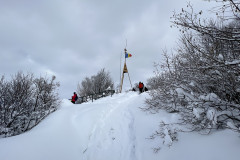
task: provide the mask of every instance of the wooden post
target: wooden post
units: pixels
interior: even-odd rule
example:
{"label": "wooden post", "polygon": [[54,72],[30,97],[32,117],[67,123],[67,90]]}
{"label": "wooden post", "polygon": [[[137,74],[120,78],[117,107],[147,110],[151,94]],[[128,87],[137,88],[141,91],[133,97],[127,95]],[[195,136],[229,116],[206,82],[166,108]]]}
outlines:
{"label": "wooden post", "polygon": [[122,90],[123,81],[124,77],[124,73],[123,72],[122,76],[120,88],[120,94]]}

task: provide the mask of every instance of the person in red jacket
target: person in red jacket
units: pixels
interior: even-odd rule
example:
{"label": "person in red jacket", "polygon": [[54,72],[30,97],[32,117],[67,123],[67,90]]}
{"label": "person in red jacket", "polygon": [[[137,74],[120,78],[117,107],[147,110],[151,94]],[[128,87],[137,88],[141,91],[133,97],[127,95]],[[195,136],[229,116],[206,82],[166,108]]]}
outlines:
{"label": "person in red jacket", "polygon": [[144,86],[142,82],[139,82],[139,90],[141,94],[143,91]]}
{"label": "person in red jacket", "polygon": [[78,98],[77,94],[76,93],[75,91],[74,94],[72,97],[72,98],[71,102],[75,104],[75,103]]}

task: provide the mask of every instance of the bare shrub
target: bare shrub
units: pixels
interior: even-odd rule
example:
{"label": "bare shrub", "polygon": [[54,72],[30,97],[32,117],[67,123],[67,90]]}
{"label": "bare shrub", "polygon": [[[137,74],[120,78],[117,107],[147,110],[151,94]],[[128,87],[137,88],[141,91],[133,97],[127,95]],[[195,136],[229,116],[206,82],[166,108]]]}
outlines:
{"label": "bare shrub", "polygon": [[23,74],[22,72],[18,72],[9,82],[5,80],[4,76],[2,76],[0,83],[0,135],[10,136],[17,135],[24,132],[29,130],[35,126],[48,115],[56,110],[60,103],[58,95],[56,92],[57,87],[59,87],[59,83],[55,81],[56,77],[54,76],[50,79],[42,77],[38,78],[34,78],[33,74]]}
{"label": "bare shrub", "polygon": [[[211,20],[201,19],[202,12],[195,13],[191,4],[188,4],[188,10],[182,9],[181,13],[174,13],[173,18],[173,25],[179,28],[182,34],[175,54],[170,55],[165,51],[163,55],[165,59],[163,63],[156,65],[156,76],[148,80],[155,89],[151,91],[151,98],[147,100],[147,106],[144,110],[152,112],[158,112],[161,108],[171,113],[178,112],[181,116],[180,122],[176,125],[186,125],[189,131],[196,131],[205,134],[211,133],[212,130],[223,129],[227,128],[240,133],[240,35],[239,2],[229,0],[223,2],[222,8],[226,10],[232,11],[232,15],[227,17],[218,16],[219,19]],[[218,8],[215,13],[219,13],[224,11]]]}

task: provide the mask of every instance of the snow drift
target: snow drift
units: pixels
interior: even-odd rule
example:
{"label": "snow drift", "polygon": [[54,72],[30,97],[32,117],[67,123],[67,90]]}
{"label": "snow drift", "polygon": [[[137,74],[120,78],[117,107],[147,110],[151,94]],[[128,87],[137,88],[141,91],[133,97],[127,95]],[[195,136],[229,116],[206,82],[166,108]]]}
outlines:
{"label": "snow drift", "polygon": [[[153,140],[148,138],[158,129],[159,123],[162,121],[166,123],[178,122],[178,114],[169,114],[164,111],[154,114],[143,112],[140,108],[145,106],[144,102],[148,95],[147,93],[140,94],[132,92],[128,93],[116,94],[111,97],[103,98],[93,102],[73,105],[68,100],[64,100],[61,108],[48,117],[36,127],[30,131],[21,135],[7,138],[0,139],[0,159],[4,160],[65,160],[157,160],[161,159],[168,160],[222,160],[238,160],[240,156],[239,150],[240,148],[240,139],[237,134],[229,130],[222,131],[208,135],[200,135],[196,133],[180,133],[178,142],[173,142],[174,144],[170,147],[168,147],[171,142],[167,136],[163,139],[159,137]],[[161,147],[159,153],[154,153],[153,148]]]}

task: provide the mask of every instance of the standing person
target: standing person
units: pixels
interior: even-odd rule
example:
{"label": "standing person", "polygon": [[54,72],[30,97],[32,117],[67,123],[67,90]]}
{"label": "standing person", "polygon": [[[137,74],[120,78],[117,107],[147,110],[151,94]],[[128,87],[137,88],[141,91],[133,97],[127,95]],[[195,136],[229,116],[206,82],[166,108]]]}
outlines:
{"label": "standing person", "polygon": [[76,93],[77,92],[72,93],[74,94],[72,97],[72,98],[71,102],[75,104],[76,100],[77,102],[78,97]]}
{"label": "standing person", "polygon": [[143,83],[141,82],[139,82],[139,90],[141,94],[143,91]]}
{"label": "standing person", "polygon": [[143,82],[142,83],[142,87],[143,85],[142,89],[143,87],[142,92],[146,91],[145,90],[145,86]]}

